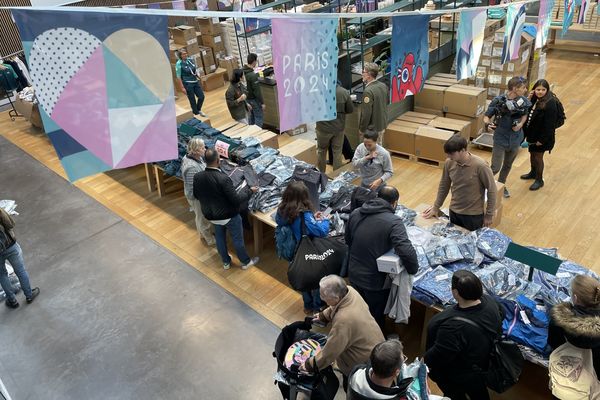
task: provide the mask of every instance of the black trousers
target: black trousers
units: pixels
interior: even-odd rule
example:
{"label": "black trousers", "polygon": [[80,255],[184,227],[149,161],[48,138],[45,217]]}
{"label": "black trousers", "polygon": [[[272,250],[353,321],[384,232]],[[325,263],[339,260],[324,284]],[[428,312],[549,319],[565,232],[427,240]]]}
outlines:
{"label": "black trousers", "polygon": [[487,388],[482,378],[478,377],[466,382],[436,382],[439,387],[443,392],[445,396],[453,400],[489,400],[490,398]]}
{"label": "black trousers", "polygon": [[[354,155],[354,151],[346,135],[344,135],[344,140],[342,150],[342,154],[344,159],[348,160],[352,160],[352,159]],[[333,153],[332,146],[330,143],[328,151],[328,159],[330,163],[333,163]]]}
{"label": "black trousers", "polygon": [[450,222],[454,224],[462,227],[470,231],[474,231],[483,227],[484,218],[484,214],[476,215],[465,215],[456,213],[450,210]]}
{"label": "black trousers", "polygon": [[352,285],[357,291],[368,305],[371,314],[377,323],[383,331],[385,324],[385,308],[390,291],[390,289],[376,290],[368,290]]}

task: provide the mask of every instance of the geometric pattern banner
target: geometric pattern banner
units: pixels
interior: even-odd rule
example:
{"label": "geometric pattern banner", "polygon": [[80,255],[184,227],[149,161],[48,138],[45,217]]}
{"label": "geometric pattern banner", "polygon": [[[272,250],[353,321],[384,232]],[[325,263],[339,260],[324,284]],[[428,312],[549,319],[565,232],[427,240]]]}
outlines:
{"label": "geometric pattern banner", "polygon": [[577,23],[582,24],[584,24],[586,19],[586,13],[588,12],[589,6],[589,0],[582,0],[581,3],[579,11]]}
{"label": "geometric pattern banner", "polygon": [[546,44],[551,23],[552,18],[551,17],[552,11],[556,0],[540,0],[537,27],[535,46],[536,49],[542,48]]}
{"label": "geometric pattern banner", "polygon": [[458,29],[456,57],[457,65],[457,77],[459,80],[468,78],[475,75],[482,50],[487,13],[485,10],[474,10],[470,11],[461,11],[460,16],[460,21]]}
{"label": "geometric pattern banner", "polygon": [[272,42],[273,64],[277,85],[278,100],[281,131],[293,129],[304,123],[336,119],[336,92],[338,50],[336,33],[338,25],[337,19],[324,19],[314,20],[310,19],[294,20],[272,19]]}
{"label": "geometric pattern banner", "polygon": [[575,1],[573,0],[564,0],[564,9],[563,24],[561,34],[561,36],[564,36],[567,32],[569,28],[573,21],[574,15]]}
{"label": "geometric pattern banner", "polygon": [[501,61],[502,64],[519,57],[519,53],[521,38],[526,17],[526,11],[524,3],[523,5],[509,5],[507,9],[507,13],[505,31]]}
{"label": "geometric pattern banner", "polygon": [[173,87],[168,55],[167,17],[155,15],[113,14],[102,13],[30,10],[12,10],[13,16],[20,32],[44,126],[70,181],[111,169],[127,167],[143,163],[177,158],[177,133]]}
{"label": "geometric pattern banner", "polygon": [[429,57],[428,39],[429,15],[420,16],[416,16],[396,17],[392,17],[392,24],[391,60],[390,64],[391,68],[391,93],[390,97],[392,103],[398,102],[404,99],[408,96],[414,96],[421,90],[428,73]]}

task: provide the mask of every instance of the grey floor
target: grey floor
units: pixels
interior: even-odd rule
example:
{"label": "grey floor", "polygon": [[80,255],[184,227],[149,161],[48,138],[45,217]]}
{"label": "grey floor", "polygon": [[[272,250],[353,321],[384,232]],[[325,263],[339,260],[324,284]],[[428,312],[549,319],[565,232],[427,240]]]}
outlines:
{"label": "grey floor", "polygon": [[0,304],[0,376],[13,400],[40,399],[257,399],[264,400],[281,398],[272,378],[276,366],[271,354],[279,330],[268,321],[108,210],[0,136],[0,198],[17,200],[16,230],[33,286],[41,287],[41,295],[29,306],[19,293],[20,308],[12,311]]}

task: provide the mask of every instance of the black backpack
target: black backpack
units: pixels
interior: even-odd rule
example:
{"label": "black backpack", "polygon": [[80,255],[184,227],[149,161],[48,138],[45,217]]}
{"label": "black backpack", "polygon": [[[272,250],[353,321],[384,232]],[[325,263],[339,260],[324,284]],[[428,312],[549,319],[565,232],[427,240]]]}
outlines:
{"label": "black backpack", "polygon": [[557,129],[563,126],[565,122],[566,118],[564,107],[556,95],[554,95],[554,100],[556,101],[557,107],[557,118],[555,124],[555,129]]}

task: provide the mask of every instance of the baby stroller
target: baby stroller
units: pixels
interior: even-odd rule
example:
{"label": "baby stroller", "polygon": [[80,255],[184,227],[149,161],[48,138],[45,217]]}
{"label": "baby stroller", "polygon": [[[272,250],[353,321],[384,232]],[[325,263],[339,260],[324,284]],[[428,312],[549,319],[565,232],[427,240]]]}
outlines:
{"label": "baby stroller", "polygon": [[337,392],[339,385],[339,381],[331,366],[319,371],[312,375],[300,374],[296,365],[289,370],[284,363],[285,356],[288,349],[292,344],[304,339],[313,339],[319,343],[321,347],[325,345],[327,339],[326,335],[321,334],[310,331],[312,327],[311,318],[307,317],[304,321],[295,322],[283,328],[276,341],[273,356],[277,362],[277,371],[275,384],[277,384],[285,400],[296,400],[299,392],[303,393],[312,400],[333,400]]}

